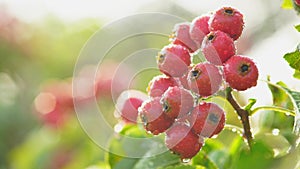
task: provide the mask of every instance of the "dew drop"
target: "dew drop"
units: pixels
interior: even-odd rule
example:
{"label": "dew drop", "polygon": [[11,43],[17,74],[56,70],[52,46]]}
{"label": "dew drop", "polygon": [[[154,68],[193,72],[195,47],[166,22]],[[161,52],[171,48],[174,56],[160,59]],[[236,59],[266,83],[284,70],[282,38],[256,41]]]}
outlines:
{"label": "dew drop", "polygon": [[183,158],[182,161],[184,163],[186,163],[190,162],[191,159],[189,158]]}
{"label": "dew drop", "polygon": [[278,136],[280,131],[279,129],[274,129],[273,128],[272,133],[274,136]]}
{"label": "dew drop", "polygon": [[114,131],[118,133],[122,130],[124,125],[120,123],[116,124],[114,127]]}
{"label": "dew drop", "polygon": [[291,116],[291,114],[289,113],[285,113],[286,116]]}

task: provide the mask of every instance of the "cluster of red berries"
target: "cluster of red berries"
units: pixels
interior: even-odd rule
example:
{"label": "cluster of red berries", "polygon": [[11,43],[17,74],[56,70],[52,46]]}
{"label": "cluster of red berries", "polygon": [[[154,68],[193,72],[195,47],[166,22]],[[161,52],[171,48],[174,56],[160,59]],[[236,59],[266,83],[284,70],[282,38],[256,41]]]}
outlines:
{"label": "cluster of red berries", "polygon": [[[210,96],[218,92],[221,88],[224,79],[231,88],[241,91],[256,85],[258,77],[258,71],[254,62],[247,57],[236,55],[236,48],[234,42],[240,37],[244,26],[243,15],[235,9],[230,7],[223,7],[215,12],[210,16],[202,16],[195,18],[191,23],[182,23],[175,25],[174,32],[171,37],[171,44],[163,48],[159,53],[157,57],[157,63],[160,70],[163,74],[155,77],[151,80],[148,86],[147,91],[150,98],[146,100],[129,98],[127,102],[133,102],[129,114],[129,109],[125,110],[125,105],[121,111],[121,115],[124,119],[128,113],[134,121],[139,114],[145,129],[149,132],[155,135],[166,132],[165,144],[173,152],[180,155],[181,159],[191,158],[197,154],[203,145],[204,138],[208,138],[221,132],[225,124],[225,113],[217,104],[205,102],[203,98]],[[200,51],[203,53],[207,61],[192,65],[192,55]]]}
{"label": "cluster of red berries", "polygon": [[300,0],[293,0],[293,6],[297,13],[300,13]]}

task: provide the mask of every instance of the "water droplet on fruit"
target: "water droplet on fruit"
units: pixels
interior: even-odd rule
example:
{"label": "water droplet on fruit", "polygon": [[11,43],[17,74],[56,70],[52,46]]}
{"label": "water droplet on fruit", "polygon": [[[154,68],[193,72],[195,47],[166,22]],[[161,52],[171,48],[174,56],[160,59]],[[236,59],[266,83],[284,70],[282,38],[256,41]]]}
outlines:
{"label": "water droplet on fruit", "polygon": [[190,162],[191,159],[187,158],[183,158],[182,161],[184,163],[186,163]]}

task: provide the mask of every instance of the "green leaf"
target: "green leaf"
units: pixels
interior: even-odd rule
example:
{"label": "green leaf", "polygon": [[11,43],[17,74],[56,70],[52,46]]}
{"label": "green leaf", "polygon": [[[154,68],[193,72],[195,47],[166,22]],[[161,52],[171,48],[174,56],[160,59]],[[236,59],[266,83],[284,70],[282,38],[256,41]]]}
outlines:
{"label": "green leaf", "polygon": [[295,116],[293,132],[297,135],[300,136],[300,92],[294,91],[292,91],[292,90],[285,87],[282,88],[287,92],[293,103],[295,112],[296,112],[296,116]]}
{"label": "green leaf", "polygon": [[255,141],[250,151],[248,147],[244,147],[240,154],[235,154],[235,156],[238,156],[238,159],[235,164],[232,164],[232,168],[235,169],[263,169],[270,168],[271,163],[272,165],[273,157],[273,152],[271,148],[261,141]]}
{"label": "green leaf", "polygon": [[300,164],[300,146],[299,146],[296,148],[291,150],[288,155],[278,158],[275,159],[277,160],[274,160],[271,168],[282,169],[298,169]]}
{"label": "green leaf", "polygon": [[219,140],[215,139],[207,139],[206,141],[205,139],[205,143],[204,145],[201,149],[201,151],[208,152],[206,153],[216,150],[220,150],[224,148],[224,145]]}
{"label": "green leaf", "polygon": [[[109,152],[106,157],[106,160],[113,169],[122,168],[122,166],[127,166],[128,168],[132,168],[139,159],[135,158],[127,158],[126,156],[129,154],[140,155],[141,157],[145,154],[144,153],[148,151],[150,145],[144,145],[142,139],[136,139],[134,143],[132,142],[132,138],[143,138],[147,137],[147,135],[144,130],[135,125],[126,125],[120,132],[118,137],[117,135],[111,139],[109,148]],[[124,135],[129,137],[123,137]]]}
{"label": "green leaf", "polygon": [[102,162],[96,165],[92,165],[88,167],[84,168],[87,169],[111,169],[110,166],[106,163]]}
{"label": "green leaf", "polygon": [[129,158],[125,157],[123,158],[111,168],[114,169],[120,169],[129,168],[133,168],[133,166],[137,163],[139,159],[135,158]]}
{"label": "green leaf", "polygon": [[245,107],[244,109],[248,111],[250,111],[253,106],[256,102],[258,100],[251,98],[248,100],[248,103]]}
{"label": "green leaf", "polygon": [[300,79],[300,71],[299,70],[295,70],[295,72],[293,76],[295,78]]}
{"label": "green leaf", "polygon": [[[294,91],[286,87],[286,85],[284,85],[281,83],[273,84],[269,82],[268,83],[269,87],[271,86],[270,90],[272,88],[276,89],[276,91],[278,91],[280,90],[285,92],[291,101],[291,102],[293,106],[293,111],[295,111],[296,116],[295,116],[293,128],[293,131],[299,138],[300,134],[300,92]],[[274,96],[274,91],[271,90],[273,95],[273,98],[277,96],[278,97],[282,99],[280,95],[279,96],[275,95]],[[298,142],[299,144],[299,139]]]}
{"label": "green leaf", "polygon": [[160,168],[162,167],[158,168],[159,169],[207,169],[205,167],[198,165],[194,166],[181,164],[179,165],[177,165],[165,167]]}
{"label": "green leaf", "polygon": [[229,154],[228,155],[228,151],[222,150],[215,150],[217,151],[213,151],[208,155],[210,160],[211,159],[218,167],[219,168],[228,168],[229,163],[230,165],[230,160],[231,158]]}
{"label": "green leaf", "polygon": [[207,153],[201,150],[196,156],[192,158],[192,164],[195,165],[200,165],[206,167],[206,169],[218,169],[217,165],[210,159],[209,158],[207,154],[205,154]]}
{"label": "green leaf", "polygon": [[[262,121],[261,122],[263,127],[271,129],[276,128],[280,129],[281,130],[292,130],[294,121],[294,117],[286,116],[286,114],[281,113],[273,111],[267,111],[263,114],[261,114],[262,118],[261,117]],[[286,86],[284,83],[280,82],[276,83],[278,84],[272,84],[274,83],[267,82],[273,97],[273,105],[275,106],[282,107],[288,109],[292,111],[294,110],[294,106],[292,101],[288,94],[287,93],[283,88],[282,86]]]}
{"label": "green leaf", "polygon": [[275,158],[276,157],[280,157],[288,154],[290,147],[291,146],[287,139],[282,135],[281,134],[277,134],[269,133],[262,132],[255,135],[256,140],[260,140],[265,142],[264,143],[268,145],[269,147],[273,149]]}
{"label": "green leaf", "polygon": [[241,136],[236,136],[234,140],[233,140],[229,149],[229,152],[231,156],[230,167],[227,168],[234,168],[236,163],[240,160],[240,154],[243,148],[247,147],[248,149],[248,145],[246,145],[246,144]]}
{"label": "green leaf", "polygon": [[284,9],[293,9],[293,4],[292,0],[283,0],[281,7]]}
{"label": "green leaf", "polygon": [[[176,164],[180,164],[180,159],[178,155],[171,154],[163,144],[163,135],[159,136],[155,138],[156,140],[152,142],[145,142],[145,139],[135,139],[134,144],[130,138],[144,138],[149,137],[144,130],[135,125],[131,125],[129,126],[125,126],[119,134],[127,136],[128,137],[123,137],[117,136],[112,139],[110,145],[110,152],[114,152],[120,154],[118,155],[111,153],[108,154],[107,159],[112,169],[121,169],[125,168],[138,169],[142,168],[145,169],[152,169],[160,167],[164,167]],[[135,156],[141,158],[131,158],[127,157],[126,158],[127,154],[134,154]],[[160,153],[164,148],[167,152]]]}
{"label": "green leaf", "polygon": [[292,67],[294,69],[299,71],[300,69],[300,56],[299,45],[298,45],[296,50],[294,52],[288,53],[284,55],[284,59],[289,63],[290,67]]}
{"label": "green leaf", "polygon": [[289,96],[286,92],[282,87],[286,87],[286,85],[284,83],[280,82],[278,82],[275,84],[268,82],[268,86],[272,94],[273,98],[273,105],[276,106],[287,108],[291,110],[293,110],[293,106],[291,98]]}
{"label": "green leaf", "polygon": [[299,33],[300,31],[300,24],[298,25],[296,25],[295,28]]}
{"label": "green leaf", "polygon": [[153,149],[146,153],[145,157],[141,158],[136,164],[134,167],[131,168],[136,169],[151,169],[164,168],[168,166],[176,164],[180,164],[181,161],[178,155],[173,154],[169,151],[163,153],[152,157],[148,157],[155,153],[157,150]]}

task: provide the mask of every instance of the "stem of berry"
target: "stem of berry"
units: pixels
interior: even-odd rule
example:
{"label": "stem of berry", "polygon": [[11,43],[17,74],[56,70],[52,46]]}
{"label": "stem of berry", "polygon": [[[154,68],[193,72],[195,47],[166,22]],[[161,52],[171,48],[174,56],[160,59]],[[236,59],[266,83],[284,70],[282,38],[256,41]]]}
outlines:
{"label": "stem of berry", "polygon": [[246,110],[242,109],[238,103],[236,101],[232,95],[232,90],[229,86],[226,90],[226,99],[228,100],[235,110],[240,118],[241,121],[244,129],[244,137],[245,137],[247,141],[249,146],[251,147],[253,138],[250,126],[249,119],[249,112]]}

